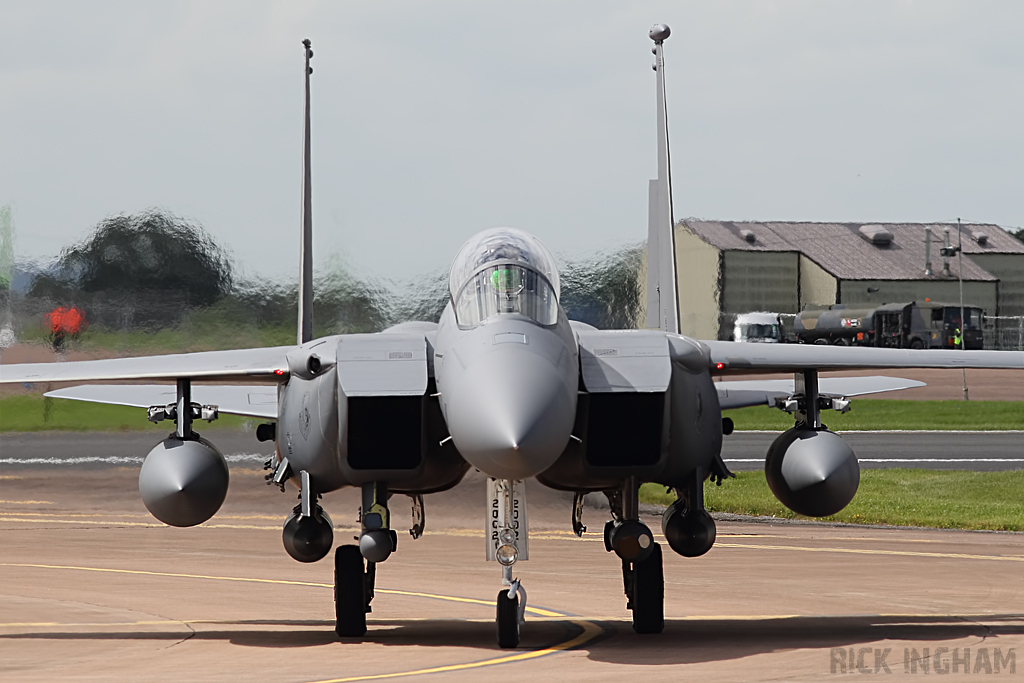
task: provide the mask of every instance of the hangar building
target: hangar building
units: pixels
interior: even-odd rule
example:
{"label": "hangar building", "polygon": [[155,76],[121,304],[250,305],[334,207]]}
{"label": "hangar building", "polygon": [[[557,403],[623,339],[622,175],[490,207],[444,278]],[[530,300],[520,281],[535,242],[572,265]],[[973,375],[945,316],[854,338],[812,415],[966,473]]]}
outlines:
{"label": "hangar building", "polygon": [[[879,304],[918,300],[959,301],[958,258],[943,259],[939,252],[948,228],[951,244],[957,244],[957,224],[891,223],[732,222],[687,219],[677,223],[675,232],[682,333],[699,338],[728,338],[734,315],[757,310],[796,314],[808,304]],[[965,303],[982,307],[988,316],[1024,316],[1024,244],[994,224],[963,224],[963,282]],[[930,265],[927,269],[930,233]]]}

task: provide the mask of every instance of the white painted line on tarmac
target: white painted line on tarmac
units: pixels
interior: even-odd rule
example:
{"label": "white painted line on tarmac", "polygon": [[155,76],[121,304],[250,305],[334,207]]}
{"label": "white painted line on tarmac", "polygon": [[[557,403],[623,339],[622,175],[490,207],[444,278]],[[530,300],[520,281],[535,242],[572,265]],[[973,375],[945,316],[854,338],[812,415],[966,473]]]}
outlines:
{"label": "white painted line on tarmac", "polygon": [[[145,458],[134,456],[80,456],[82,457],[59,458],[55,457],[39,458],[0,458],[0,464],[23,464],[72,465],[90,463],[123,464],[141,464]],[[236,454],[226,455],[225,459],[229,462],[265,462],[271,455],[249,454]]]}
{"label": "white painted line on tarmac", "polygon": [[[942,435],[957,434],[982,434],[986,435],[999,434],[1024,434],[1024,430],[863,430],[851,429],[847,430],[837,429],[835,433],[842,434],[936,434]],[[780,434],[787,430],[782,429],[774,430],[757,430],[735,429],[734,434]]]}
{"label": "white painted line on tarmac", "polygon": [[[1024,458],[858,458],[856,462],[867,463],[1024,463]],[[725,458],[725,463],[763,463],[765,458]]]}

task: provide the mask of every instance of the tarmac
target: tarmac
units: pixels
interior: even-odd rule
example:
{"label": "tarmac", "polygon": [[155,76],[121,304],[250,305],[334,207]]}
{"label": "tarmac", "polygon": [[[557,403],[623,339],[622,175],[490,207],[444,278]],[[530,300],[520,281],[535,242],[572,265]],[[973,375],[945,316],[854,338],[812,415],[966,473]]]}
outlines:
{"label": "tarmac", "polygon": [[[992,669],[994,679],[1016,680],[1024,669],[1024,589],[1024,534],[963,532],[719,522],[717,545],[702,558],[689,559],[665,552],[667,626],[663,635],[634,635],[626,608],[618,559],[605,552],[600,533],[607,513],[588,506],[583,520],[591,529],[579,540],[569,530],[569,496],[531,484],[528,491],[531,528],[530,559],[515,566],[531,605],[520,648],[500,651],[494,642],[494,601],[500,587],[499,566],[483,561],[484,481],[474,472],[454,490],[426,497],[427,534],[417,541],[401,530],[397,554],[378,567],[376,596],[365,639],[338,639],[334,634],[330,559],[307,565],[289,559],[281,547],[280,526],[295,501],[294,488],[283,494],[263,484],[261,470],[236,461],[227,503],[207,525],[190,529],[166,528],[148,515],[137,495],[137,467],[4,466],[0,478],[0,679],[6,681],[224,681],[479,680],[487,675],[513,680],[589,680],[814,681],[856,671],[919,681],[926,661],[932,674],[950,668],[946,680],[973,679]],[[345,491],[326,495],[323,502],[336,524],[335,544],[350,542],[356,526],[357,492]],[[408,528],[409,508],[403,496],[392,498],[396,529]],[[962,674],[968,647],[971,673]],[[660,531],[659,519],[650,517],[647,524]]]}

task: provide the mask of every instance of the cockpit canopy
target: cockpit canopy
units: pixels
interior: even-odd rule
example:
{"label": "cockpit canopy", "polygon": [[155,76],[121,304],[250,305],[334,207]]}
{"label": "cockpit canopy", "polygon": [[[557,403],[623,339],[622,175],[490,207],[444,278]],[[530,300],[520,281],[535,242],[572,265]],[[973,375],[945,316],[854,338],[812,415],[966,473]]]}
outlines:
{"label": "cockpit canopy", "polygon": [[451,268],[449,286],[457,322],[461,327],[472,327],[497,314],[517,313],[527,316],[542,325],[552,325],[557,321],[559,288],[558,272],[553,257],[533,235],[511,228],[495,228],[477,234],[464,244],[456,256]]}

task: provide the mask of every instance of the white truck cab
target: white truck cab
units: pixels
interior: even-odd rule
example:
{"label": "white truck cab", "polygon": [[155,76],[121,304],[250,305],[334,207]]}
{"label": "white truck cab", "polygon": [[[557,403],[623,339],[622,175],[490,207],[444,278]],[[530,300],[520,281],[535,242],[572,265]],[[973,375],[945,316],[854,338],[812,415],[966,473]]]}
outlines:
{"label": "white truck cab", "polygon": [[733,340],[737,342],[772,343],[781,343],[784,337],[783,328],[779,315],[771,312],[753,312],[736,315],[733,336]]}

